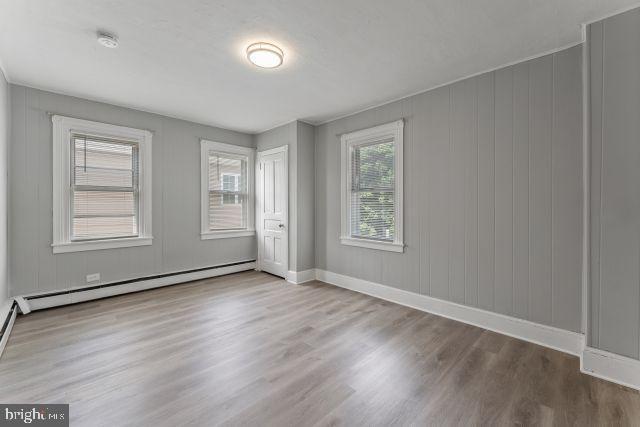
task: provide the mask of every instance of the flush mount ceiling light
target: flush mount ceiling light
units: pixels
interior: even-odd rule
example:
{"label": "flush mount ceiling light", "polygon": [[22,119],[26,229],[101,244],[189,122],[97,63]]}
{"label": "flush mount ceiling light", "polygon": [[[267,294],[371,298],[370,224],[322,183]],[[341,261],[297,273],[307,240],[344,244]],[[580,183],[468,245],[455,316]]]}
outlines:
{"label": "flush mount ceiling light", "polygon": [[250,62],[259,67],[264,68],[275,68],[279,66],[283,63],[283,51],[275,45],[269,43],[259,42],[250,45],[247,49],[247,57]]}
{"label": "flush mount ceiling light", "polygon": [[116,48],[118,45],[118,40],[114,35],[106,33],[101,33],[101,32],[97,34],[97,41],[103,46],[109,48]]}

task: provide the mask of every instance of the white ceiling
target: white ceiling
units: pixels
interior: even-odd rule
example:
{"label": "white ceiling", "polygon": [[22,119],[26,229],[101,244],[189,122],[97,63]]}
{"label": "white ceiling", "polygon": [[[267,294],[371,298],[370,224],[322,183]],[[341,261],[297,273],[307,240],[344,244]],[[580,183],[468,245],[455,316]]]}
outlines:
{"label": "white ceiling", "polygon": [[[580,24],[632,6],[638,1],[617,0],[197,0],[0,0],[0,60],[11,82],[242,131],[257,132],[297,119],[318,123],[496,67],[581,41]],[[277,70],[261,70],[248,63],[243,52],[248,43],[264,40],[278,44],[285,51],[285,65]],[[120,40],[120,47],[112,51],[97,44],[95,34],[98,29],[112,31]]]}

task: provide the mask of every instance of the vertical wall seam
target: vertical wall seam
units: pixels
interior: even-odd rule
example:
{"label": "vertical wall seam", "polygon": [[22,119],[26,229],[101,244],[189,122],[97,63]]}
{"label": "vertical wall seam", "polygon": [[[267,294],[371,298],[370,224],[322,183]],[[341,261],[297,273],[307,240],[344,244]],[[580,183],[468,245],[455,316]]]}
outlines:
{"label": "vertical wall seam", "polygon": [[8,111],[7,131],[6,135],[7,139],[6,144],[6,156],[7,168],[4,173],[6,177],[6,215],[7,213],[5,224],[7,228],[6,235],[7,242],[6,273],[6,297],[9,298],[12,294],[12,279],[11,281],[12,273],[10,255],[13,251],[11,240],[10,229],[9,225],[11,222],[10,218],[11,210],[10,206],[11,194],[11,183],[12,183],[10,170],[11,170],[11,151],[12,144],[9,142],[13,140],[13,125],[14,115],[12,110],[13,102],[13,93],[14,87],[7,82],[7,98],[6,107]]}
{"label": "vertical wall seam", "polygon": [[492,109],[493,133],[492,137],[493,157],[493,231],[493,249],[492,282],[492,310],[495,311],[496,307],[496,294],[495,290],[496,278],[496,207],[496,148],[495,150],[496,143],[496,74],[495,70],[492,74]]}
{"label": "vertical wall seam", "polygon": [[[163,232],[161,236],[160,255],[160,267],[162,271],[165,271],[166,265],[166,233],[163,231],[166,230],[166,215],[162,214],[162,222]],[[160,199],[162,212],[164,213],[166,204],[165,201],[166,174],[162,174],[162,181],[161,201]],[[167,146],[164,142],[160,144],[163,148],[161,151],[161,163],[164,165],[168,157],[166,154]],[[161,140],[165,137],[164,130],[164,119],[160,119],[159,122]],[[199,163],[201,164],[202,160],[199,155],[198,157]],[[202,215],[202,208],[200,205],[200,215]],[[152,184],[153,182],[153,169],[152,171]],[[199,170],[203,166],[199,165]],[[159,146],[156,142],[155,147]],[[202,174],[201,170],[198,173]],[[200,222],[202,220],[199,216]]]}
{"label": "vertical wall seam", "polygon": [[[313,242],[313,268],[318,268],[317,255],[317,232],[316,228],[317,220],[317,215],[316,210],[318,205],[317,200],[317,160],[316,162],[317,154],[316,145],[317,137],[316,128],[315,126],[311,128],[313,135],[313,147],[312,152],[314,161],[313,162],[313,186],[314,196],[312,200],[314,205],[313,210],[313,236],[312,234]],[[257,148],[257,139],[255,142]],[[256,253],[256,259],[257,257],[257,251]]]}
{"label": "vertical wall seam", "polygon": [[[38,93],[37,102],[37,106],[36,110],[38,115],[37,120],[38,123],[36,132],[36,141],[40,142],[42,135],[40,123],[44,113],[45,121],[49,118],[46,112],[42,111],[41,106],[41,95],[42,94]],[[40,182],[38,178],[36,188],[36,194],[37,206],[40,206],[41,195]],[[37,240],[39,240],[42,234],[41,223],[39,219],[36,222],[37,236]],[[36,253],[37,261],[37,265],[40,266],[42,265],[41,257],[40,248],[38,248]],[[36,270],[36,280],[40,287],[41,286],[40,273],[42,269],[38,268]],[[39,156],[43,154],[43,150],[37,150],[39,155]],[[39,164],[39,158],[36,162],[36,164]]]}
{"label": "vertical wall seam", "polygon": [[527,142],[528,140],[527,148],[528,154],[527,199],[527,218],[528,238],[527,247],[528,245],[527,270],[528,275],[527,282],[527,319],[531,321],[531,259],[532,255],[531,240],[531,223],[530,219],[531,193],[531,118],[531,62],[527,66],[528,81],[527,118],[528,118],[527,127]]}
{"label": "vertical wall seam", "polygon": [[[417,221],[418,235],[418,240],[417,244],[418,252],[418,290],[419,294],[423,295],[423,265],[422,261],[423,253],[423,249],[422,238],[424,230],[424,223],[422,215],[418,215]],[[414,114],[416,110],[415,107],[415,99],[412,102],[412,114]],[[415,137],[412,137],[412,145],[417,146],[418,142]],[[422,198],[420,192],[413,190],[417,193],[415,199],[417,200]],[[420,202],[415,204],[421,208],[425,208],[425,204],[421,203],[422,199]],[[412,135],[414,134],[413,123],[411,119]],[[427,174],[424,175],[427,179],[427,188],[429,184]],[[412,161],[414,156],[411,156]],[[413,166],[411,170],[414,170]],[[424,211],[426,212],[426,208]]]}
{"label": "vertical wall seam", "polygon": [[556,88],[555,84],[556,74],[556,54],[552,54],[551,91],[551,113],[550,158],[550,233],[551,275],[550,279],[551,291],[550,295],[551,317],[551,325],[554,325],[554,298],[555,286],[554,275],[555,271],[554,252],[554,187],[553,183],[554,173],[553,165],[554,153],[554,143],[556,119]]}
{"label": "vertical wall seam", "polygon": [[516,68],[513,66],[511,74],[511,146],[512,156],[511,173],[512,177],[511,182],[511,198],[511,224],[512,228],[511,243],[511,279],[511,308],[510,313],[515,314],[515,267],[514,263],[515,259],[514,255],[515,249],[515,74]]}
{"label": "vertical wall seam", "polygon": [[462,161],[463,181],[463,237],[464,235],[463,244],[463,300],[466,305],[467,302],[467,292],[468,270],[468,244],[467,221],[467,184],[468,180],[467,177],[467,152],[464,145],[462,145],[462,154],[461,161]]}
{"label": "vertical wall seam", "polygon": [[591,275],[591,234],[591,215],[590,211],[591,203],[590,185],[591,167],[591,148],[590,127],[591,101],[590,97],[591,89],[591,82],[589,66],[590,62],[590,50],[591,46],[589,26],[583,26],[583,43],[581,51],[582,113],[582,166],[583,204],[582,245],[583,249],[582,262],[581,305],[581,330],[585,337],[585,343],[588,344],[591,340],[589,328],[590,322],[590,310],[589,303]]}
{"label": "vertical wall seam", "polygon": [[12,111],[13,101],[13,86],[7,82],[7,98],[6,107],[9,112],[6,134],[7,141],[6,156],[7,167],[4,173],[6,177],[6,202],[7,206],[6,211],[6,224],[7,229],[6,234],[7,245],[6,264],[6,297],[8,298],[12,295],[11,286],[11,266],[10,255],[12,251],[11,244],[11,238],[9,225],[11,212],[10,206],[11,188],[10,174],[11,145],[9,142],[13,139],[13,115]]}
{"label": "vertical wall seam", "polygon": [[468,238],[467,215],[467,198],[468,172],[467,168],[468,166],[467,157],[468,153],[465,152],[464,157],[463,155],[464,185],[463,221],[464,227],[464,279],[463,283],[464,289],[464,294],[463,299],[465,303],[468,303],[467,294],[468,270]]}
{"label": "vertical wall seam", "polygon": [[598,292],[597,327],[596,331],[597,341],[597,347],[601,346],[600,340],[601,336],[601,324],[600,319],[602,295],[602,245],[603,235],[602,231],[603,207],[603,188],[604,148],[604,104],[605,82],[605,68],[604,64],[605,54],[605,27],[606,21],[602,21],[601,64],[601,106],[600,111],[601,118],[600,129],[600,157],[600,168],[599,209],[599,237],[598,241],[599,249],[598,263],[599,267]]}
{"label": "vertical wall seam", "polygon": [[[27,116],[28,108],[27,104],[29,97],[28,92],[32,89],[24,88],[23,90],[24,96],[23,109],[24,107],[23,120],[23,124],[24,128],[23,133],[23,139],[28,140],[27,134],[28,124],[27,126],[28,121]],[[27,144],[25,144],[24,151],[24,157],[25,155],[24,162],[25,162],[23,172],[29,170],[27,166],[27,160],[28,156],[27,151]],[[38,290],[41,290],[40,285],[37,281],[34,287]],[[57,276],[56,278],[56,285],[57,283]]]}
{"label": "vertical wall seam", "polygon": [[[28,87],[25,91],[25,113],[24,117],[25,131],[24,136],[26,140],[25,151],[24,149],[25,157],[25,166],[24,171],[30,170],[27,163],[30,156],[30,150],[33,149],[33,141],[32,136],[29,132],[29,127],[26,125],[29,121],[29,116],[28,118],[29,111],[34,109],[34,106],[29,106],[26,104],[30,103],[33,98],[34,90]],[[36,269],[35,273],[36,289],[41,290],[41,285],[38,275],[38,270]],[[39,203],[38,184],[36,184],[35,201],[37,207]],[[36,247],[36,260],[38,261],[39,251]],[[36,240],[38,239],[38,235],[36,231]]]}
{"label": "vertical wall seam", "polygon": [[[452,154],[452,135],[453,131],[452,120],[453,109],[452,94],[452,88],[451,84],[448,88],[449,102],[448,127],[448,156],[447,163],[448,167],[447,186],[447,208],[451,210],[451,190],[452,182],[451,184]],[[449,216],[447,221],[448,233],[447,279],[448,286],[447,287],[447,292],[448,300],[451,300],[451,254],[452,250],[451,227],[451,212],[449,212]]]}
{"label": "vertical wall seam", "polygon": [[[430,297],[432,294],[432,290],[431,286],[432,280],[432,276],[431,253],[430,243],[431,233],[431,226],[430,222],[431,214],[430,210],[431,184],[430,180],[428,178],[427,183],[427,190],[426,217],[427,239],[427,264],[429,268],[427,276],[428,282],[427,284],[428,294]],[[429,150],[429,145],[427,145],[427,155]],[[428,105],[426,105],[426,110],[429,111]],[[427,103],[431,101],[427,98]],[[428,165],[430,160],[427,160]]]}
{"label": "vertical wall seam", "polygon": [[476,298],[475,305],[479,307],[479,295],[480,271],[479,267],[480,249],[479,229],[480,224],[479,217],[479,190],[480,186],[479,182],[480,172],[480,163],[479,159],[480,155],[479,144],[479,113],[478,109],[479,99],[479,90],[478,79],[476,76],[475,81],[475,104],[474,108],[475,120],[475,130],[474,134],[476,154],[476,253],[477,261],[476,284]]}

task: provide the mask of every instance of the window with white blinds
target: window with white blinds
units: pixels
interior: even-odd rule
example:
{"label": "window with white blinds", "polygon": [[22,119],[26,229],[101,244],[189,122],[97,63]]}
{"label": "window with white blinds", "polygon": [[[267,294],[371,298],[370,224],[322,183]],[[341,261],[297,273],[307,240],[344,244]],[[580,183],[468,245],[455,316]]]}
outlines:
{"label": "window with white blinds", "polygon": [[247,228],[247,209],[246,178],[248,158],[245,156],[220,153],[211,150],[208,155],[209,170],[208,177],[209,194],[208,217],[208,231],[225,230],[241,230]]}
{"label": "window with white blinds", "polygon": [[394,144],[392,141],[354,147],[351,156],[351,237],[364,238],[392,242],[394,238],[395,225],[394,210],[395,175],[394,166]]}
{"label": "window with white blinds", "polygon": [[138,225],[138,145],[132,142],[102,139],[87,135],[75,134],[71,136],[72,154],[71,240],[107,239],[122,237],[135,237],[139,236]]}
{"label": "window with white blinds", "polygon": [[53,247],[54,253],[146,245],[151,244],[151,133],[147,131],[54,115],[54,226]]}
{"label": "window with white blinds", "polygon": [[342,219],[341,242],[350,245],[401,252],[403,248],[402,223],[402,147],[403,121],[398,121],[389,124],[348,134],[342,135]]}
{"label": "window with white blinds", "polygon": [[252,181],[253,177],[253,150],[249,148],[236,146],[208,141],[202,141],[202,191],[202,226],[201,235],[203,239],[230,237],[239,237],[254,234]]}

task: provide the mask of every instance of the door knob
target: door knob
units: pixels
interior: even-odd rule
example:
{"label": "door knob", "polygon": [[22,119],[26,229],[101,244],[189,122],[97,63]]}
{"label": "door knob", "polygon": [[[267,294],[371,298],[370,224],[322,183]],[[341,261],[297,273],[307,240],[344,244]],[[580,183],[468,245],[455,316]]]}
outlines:
{"label": "door knob", "polygon": [[279,226],[279,228],[284,228],[284,224],[280,223]]}

